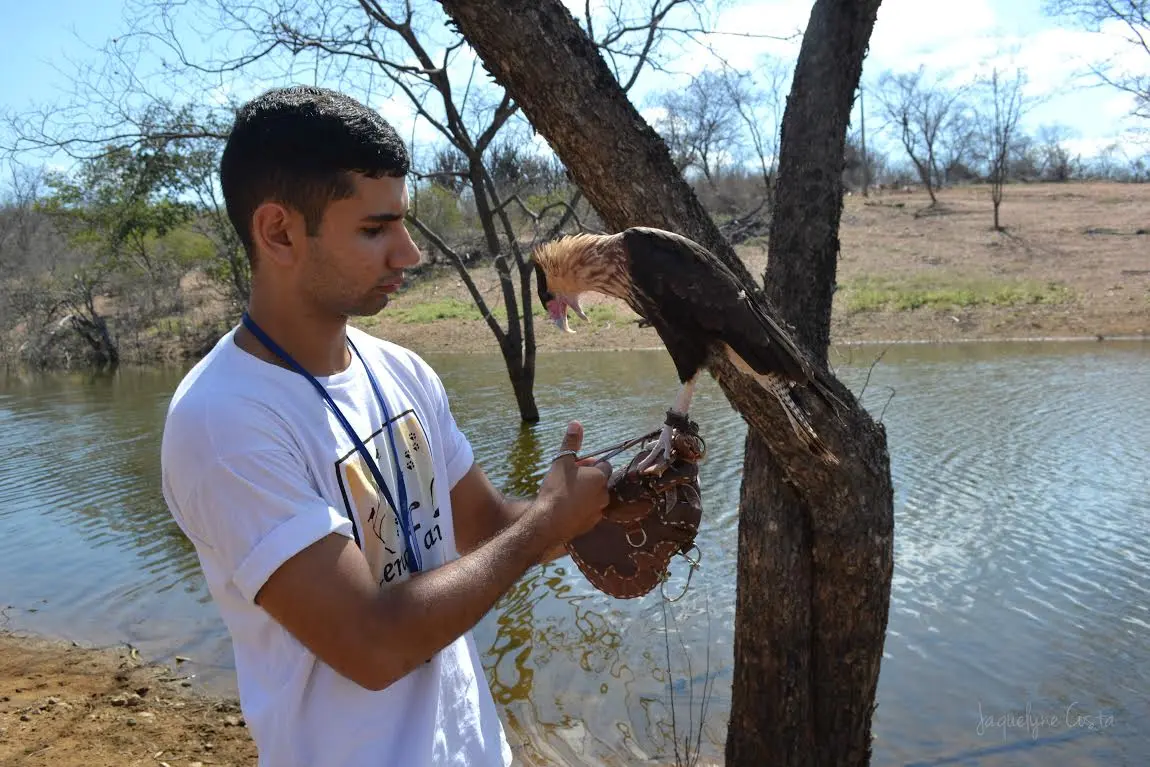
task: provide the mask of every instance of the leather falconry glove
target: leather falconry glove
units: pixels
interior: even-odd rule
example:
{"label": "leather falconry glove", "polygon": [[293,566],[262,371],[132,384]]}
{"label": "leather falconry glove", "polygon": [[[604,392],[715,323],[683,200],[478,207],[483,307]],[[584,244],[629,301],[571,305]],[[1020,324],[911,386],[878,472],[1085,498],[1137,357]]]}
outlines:
{"label": "leather falconry glove", "polygon": [[668,411],[667,423],[673,427],[671,461],[660,471],[638,472],[636,468],[651,448],[642,449],[624,468],[615,470],[608,482],[609,500],[602,520],[588,532],[568,542],[566,548],[578,568],[595,588],[618,599],[643,597],[667,578],[670,560],[677,553],[685,554],[692,548],[702,517],[701,491],[698,482],[698,465],[705,453],[705,443],[698,435],[698,425],[678,414]]}

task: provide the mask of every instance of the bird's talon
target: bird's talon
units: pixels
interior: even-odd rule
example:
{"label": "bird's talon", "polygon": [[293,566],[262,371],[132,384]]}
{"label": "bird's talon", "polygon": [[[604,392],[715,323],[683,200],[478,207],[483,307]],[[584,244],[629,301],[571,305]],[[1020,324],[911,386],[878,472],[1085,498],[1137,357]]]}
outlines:
{"label": "bird's talon", "polygon": [[637,472],[641,474],[652,474],[661,475],[670,464],[672,457],[672,443],[673,429],[666,424],[662,429],[657,442],[651,450],[636,467]]}

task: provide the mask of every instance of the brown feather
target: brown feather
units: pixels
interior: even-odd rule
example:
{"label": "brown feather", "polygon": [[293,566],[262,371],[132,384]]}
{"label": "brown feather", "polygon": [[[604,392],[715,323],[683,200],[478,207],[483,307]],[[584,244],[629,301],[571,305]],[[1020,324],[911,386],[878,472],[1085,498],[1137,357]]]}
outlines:
{"label": "brown feather", "polygon": [[575,296],[588,291],[604,293],[627,301],[631,299],[632,290],[627,252],[623,249],[622,234],[608,235],[580,233],[543,244],[533,253],[533,259],[547,274],[548,289],[555,294]]}
{"label": "brown feather", "polygon": [[808,385],[835,411],[843,404],[821,378],[821,372],[807,361],[789,336],[750,295],[737,276],[718,258],[688,238],[663,230],[637,227],[612,235],[578,234],[541,245],[532,256],[546,279],[546,291],[556,295],[575,297],[590,290],[620,298],[659,331],[684,384],[694,380],[701,368],[708,367],[713,354],[723,351],[742,373],[752,376],[763,389],[777,399],[797,437],[811,452],[832,465],[839,461],[818,434],[792,392],[793,385]]}

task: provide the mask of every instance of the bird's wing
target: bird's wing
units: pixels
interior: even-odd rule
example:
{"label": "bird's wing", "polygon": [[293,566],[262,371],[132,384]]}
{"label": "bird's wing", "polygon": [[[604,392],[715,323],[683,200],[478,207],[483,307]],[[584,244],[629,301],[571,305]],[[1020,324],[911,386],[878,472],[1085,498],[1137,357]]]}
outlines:
{"label": "bird's wing", "polygon": [[636,227],[626,231],[624,241],[633,264],[631,281],[652,300],[664,307],[665,314],[689,312],[694,323],[717,339],[725,342],[760,374],[779,373],[792,380],[805,381],[813,376],[806,360],[791,338],[759,303],[755,286],[748,286],[720,259],[691,239],[663,230]]}

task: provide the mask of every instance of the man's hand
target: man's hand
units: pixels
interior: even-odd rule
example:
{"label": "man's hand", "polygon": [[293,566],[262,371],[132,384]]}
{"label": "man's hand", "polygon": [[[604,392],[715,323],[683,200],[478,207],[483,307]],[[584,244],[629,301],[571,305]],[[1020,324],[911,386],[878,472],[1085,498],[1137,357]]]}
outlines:
{"label": "man's hand", "polygon": [[571,421],[557,455],[543,481],[531,511],[545,518],[544,527],[556,535],[555,545],[561,545],[593,528],[602,518],[602,512],[609,500],[607,482],[611,475],[611,465],[605,461],[576,460],[575,456],[582,444],[583,430],[579,422]]}
{"label": "man's hand", "polygon": [[[536,505],[542,493],[531,499],[507,498],[493,485],[479,464],[475,464],[451,489],[450,494],[453,513],[456,547],[461,555],[467,554],[512,524]],[[547,493],[557,492],[564,495],[565,475],[570,459],[565,456],[551,467],[549,478],[542,481]],[[562,441],[558,451],[579,450],[582,444],[582,427],[574,422],[572,435]],[[557,540],[543,555],[539,563],[547,562],[566,555],[565,540]],[[592,459],[582,459],[577,462],[579,467],[595,467],[609,476],[612,467],[605,461],[598,462]],[[544,499],[544,503],[550,503],[555,499]]]}

